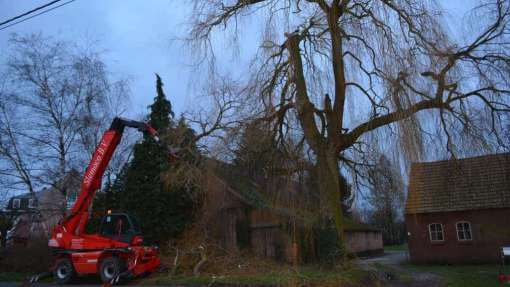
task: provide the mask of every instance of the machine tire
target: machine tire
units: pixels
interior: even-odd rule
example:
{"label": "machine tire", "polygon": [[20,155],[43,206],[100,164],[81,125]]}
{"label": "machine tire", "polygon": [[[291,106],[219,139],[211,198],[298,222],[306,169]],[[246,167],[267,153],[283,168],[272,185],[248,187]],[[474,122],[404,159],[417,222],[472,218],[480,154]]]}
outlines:
{"label": "machine tire", "polygon": [[57,261],[54,268],[53,273],[56,283],[61,284],[67,284],[71,282],[72,282],[75,277],[76,273],[74,269],[74,267],[70,258],[62,258]]}
{"label": "machine tire", "polygon": [[124,263],[120,258],[113,256],[109,257],[107,257],[101,260],[99,268],[99,272],[101,279],[104,283],[110,283],[112,279],[113,279],[123,272],[125,268],[125,264]]}

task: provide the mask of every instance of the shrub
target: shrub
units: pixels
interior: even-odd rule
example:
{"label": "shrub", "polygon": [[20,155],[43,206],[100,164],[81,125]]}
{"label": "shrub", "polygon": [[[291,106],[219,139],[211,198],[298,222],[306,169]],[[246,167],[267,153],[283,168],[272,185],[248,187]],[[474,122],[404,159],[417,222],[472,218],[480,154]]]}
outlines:
{"label": "shrub", "polygon": [[7,272],[25,272],[36,273],[48,271],[51,261],[51,252],[49,248],[47,239],[41,239],[33,239],[26,245],[22,245],[20,244],[13,246],[7,248],[0,253],[0,270]]}

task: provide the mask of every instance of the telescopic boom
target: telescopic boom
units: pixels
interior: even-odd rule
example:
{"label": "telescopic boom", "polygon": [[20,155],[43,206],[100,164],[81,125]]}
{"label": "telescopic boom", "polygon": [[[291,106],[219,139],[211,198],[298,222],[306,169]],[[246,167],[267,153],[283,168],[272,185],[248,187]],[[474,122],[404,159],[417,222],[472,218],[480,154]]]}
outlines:
{"label": "telescopic boom", "polygon": [[156,130],[147,123],[115,117],[109,129],[105,131],[100,142],[95,151],[87,168],[81,184],[81,189],[78,197],[72,208],[70,213],[56,228],[68,233],[75,235],[79,235],[83,233],[88,220],[92,202],[96,192],[101,186],[102,177],[112,157],[114,152],[121,140],[123,132],[125,127],[135,128],[141,132],[148,135],[157,143],[168,152],[169,157],[173,159],[177,158],[175,150],[169,147],[160,140]]}

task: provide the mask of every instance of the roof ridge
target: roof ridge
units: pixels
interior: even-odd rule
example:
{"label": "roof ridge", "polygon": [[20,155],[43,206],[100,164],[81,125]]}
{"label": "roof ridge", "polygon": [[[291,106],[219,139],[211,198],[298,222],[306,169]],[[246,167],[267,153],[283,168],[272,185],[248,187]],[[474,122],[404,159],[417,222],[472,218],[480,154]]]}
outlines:
{"label": "roof ridge", "polygon": [[509,157],[510,159],[510,152],[503,152],[505,153],[487,154],[483,155],[479,155],[471,157],[456,158],[450,159],[436,160],[432,161],[414,162],[411,163],[411,167],[415,165],[425,165],[443,163],[466,162],[464,161],[476,160],[481,158],[498,157]]}

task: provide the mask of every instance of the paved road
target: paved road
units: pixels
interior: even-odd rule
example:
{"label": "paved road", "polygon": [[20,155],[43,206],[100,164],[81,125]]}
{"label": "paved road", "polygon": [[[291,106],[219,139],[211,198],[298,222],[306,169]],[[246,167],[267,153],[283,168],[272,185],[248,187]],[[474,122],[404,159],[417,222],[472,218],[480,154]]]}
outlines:
{"label": "paved road", "polygon": [[[387,283],[383,286],[394,287],[436,287],[441,286],[441,278],[435,274],[423,272],[411,272],[403,267],[402,265],[409,261],[407,251],[388,251],[383,255],[378,257],[368,258],[363,258],[358,261],[359,266],[365,270],[372,271],[382,280]],[[399,277],[403,274],[412,278],[412,282],[403,282]],[[391,271],[380,271],[377,265],[381,265],[387,267],[383,269],[393,270]]]}
{"label": "paved road", "polygon": [[365,264],[372,264],[377,263],[387,265],[400,265],[408,262],[408,253],[405,251],[385,251],[384,255],[376,257],[364,258],[360,259],[360,263]]}

